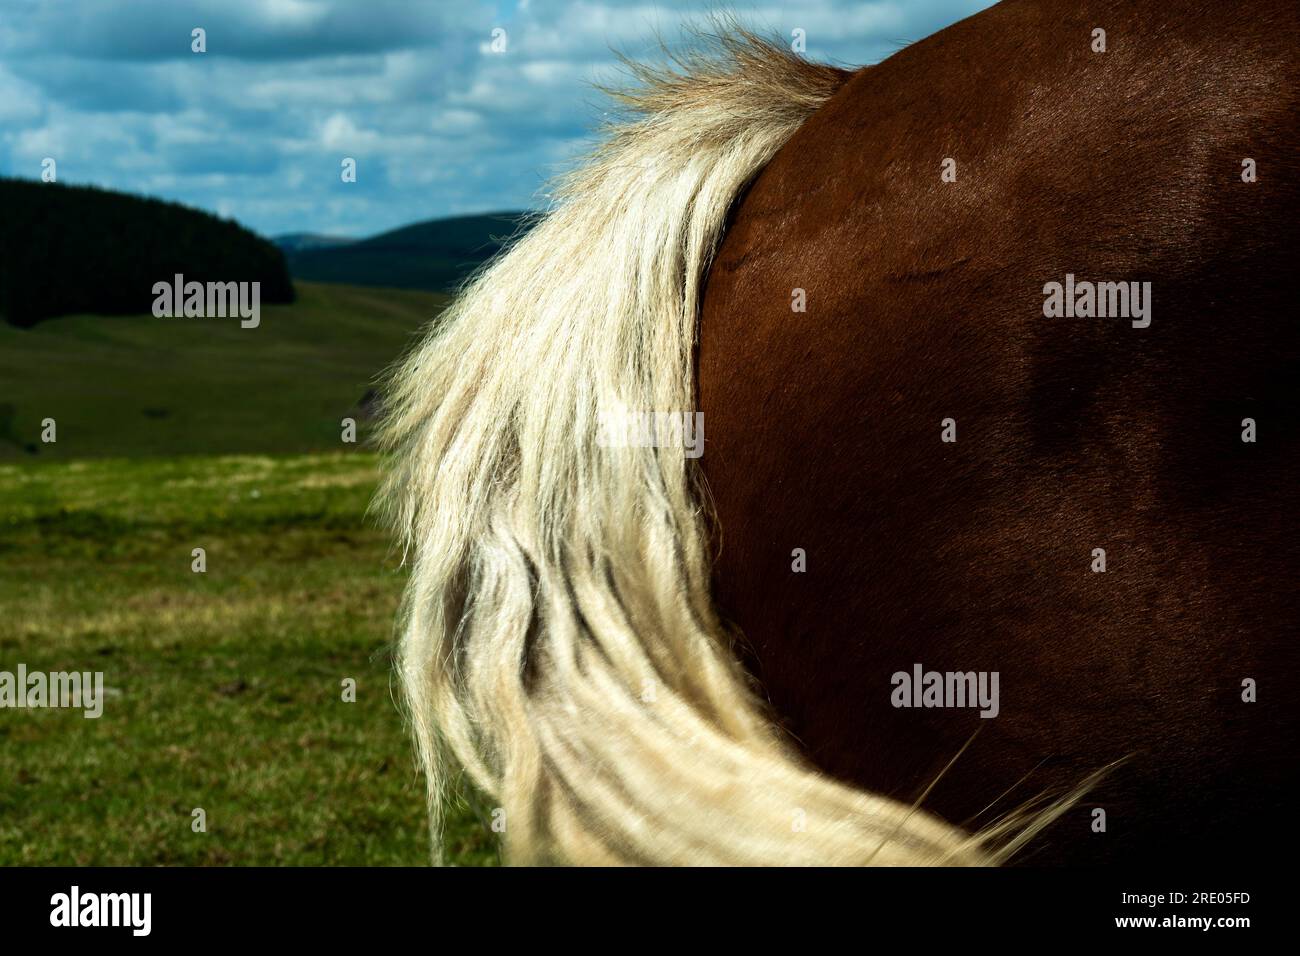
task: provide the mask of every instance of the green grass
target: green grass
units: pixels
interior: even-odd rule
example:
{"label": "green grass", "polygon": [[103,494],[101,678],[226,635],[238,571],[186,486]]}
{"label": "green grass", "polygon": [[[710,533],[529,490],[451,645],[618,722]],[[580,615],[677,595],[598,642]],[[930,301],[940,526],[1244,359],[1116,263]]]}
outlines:
{"label": "green grass", "polygon": [[[415,333],[439,313],[447,297],[419,291],[359,288],[298,282],[299,301],[289,306],[263,306],[260,326],[243,330],[238,319],[74,316],[46,321],[26,330],[0,323],[0,461],[191,454],[295,453],[339,449],[342,417],[356,417],[356,405],[379,373],[407,347]],[[55,419],[57,442],[41,443],[41,421]],[[365,439],[366,424],[358,417],[359,439]]]}
{"label": "green grass", "polygon": [[[0,324],[0,671],[102,671],[109,695],[99,720],[71,710],[0,709],[0,864],[420,864],[429,861],[423,787],[391,685],[392,630],[403,580],[387,536],[366,514],[378,479],[377,461],[363,448],[371,422],[358,416],[359,445],[342,444],[339,421],[446,301],[429,293],[299,283],[297,304],[264,309],[259,329],[241,330],[237,320],[83,316],[52,320],[25,331]],[[494,863],[498,856],[487,813],[462,800],[450,819],[448,857],[466,865]],[[57,419],[57,443],[41,444],[38,423],[46,416]],[[192,548],[206,549],[207,573],[191,572]],[[208,832],[193,833],[191,811],[206,811]],[[343,679],[356,680],[357,702],[342,701]]]}
{"label": "green grass", "polygon": [[[421,864],[428,860],[422,784],[390,685],[392,625],[403,578],[385,535],[365,514],[377,477],[374,455],[339,452],[283,458],[243,456],[0,465],[0,670],[102,671],[109,695],[99,720],[73,710],[0,709],[0,864],[152,865],[157,864]],[[480,814],[462,803],[452,817],[448,847],[455,863],[482,864],[497,860],[494,839]],[[191,811],[200,806],[207,813],[207,833],[193,833]],[[191,571],[191,550],[206,549],[207,573]],[[342,701],[343,679],[356,679],[357,702]]]}

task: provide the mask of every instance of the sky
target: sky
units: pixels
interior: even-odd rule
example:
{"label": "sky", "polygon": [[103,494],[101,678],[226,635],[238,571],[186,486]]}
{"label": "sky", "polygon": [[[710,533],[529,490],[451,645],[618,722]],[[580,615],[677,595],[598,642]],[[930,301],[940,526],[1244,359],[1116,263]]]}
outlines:
{"label": "sky", "polygon": [[[177,201],[235,219],[264,235],[303,232],[362,237],[424,219],[455,214],[546,207],[546,183],[589,147],[604,106],[596,83],[616,83],[623,74],[613,51],[654,59],[660,41],[675,49],[690,43],[687,27],[705,24],[710,10],[729,10],[748,26],[787,38],[802,29],[808,57],[854,66],[876,62],[900,48],[988,5],[987,0],[792,0],[721,5],[694,0],[0,0],[0,175],[39,179],[44,159],[53,159],[59,183],[95,185]],[[356,160],[356,182],[342,182],[343,158]],[[206,53],[192,51],[194,29],[206,32]]]}

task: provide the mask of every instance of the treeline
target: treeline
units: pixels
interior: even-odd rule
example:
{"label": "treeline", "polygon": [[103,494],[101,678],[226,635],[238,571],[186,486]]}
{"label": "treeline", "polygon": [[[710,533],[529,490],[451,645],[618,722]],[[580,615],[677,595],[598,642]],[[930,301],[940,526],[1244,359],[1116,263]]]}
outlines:
{"label": "treeline", "polygon": [[48,318],[75,313],[130,314],[152,311],[154,284],[183,273],[186,281],[258,281],[262,304],[292,302],[295,294],[281,249],[235,222],[173,203],[94,188],[0,178],[0,319],[24,328]]}

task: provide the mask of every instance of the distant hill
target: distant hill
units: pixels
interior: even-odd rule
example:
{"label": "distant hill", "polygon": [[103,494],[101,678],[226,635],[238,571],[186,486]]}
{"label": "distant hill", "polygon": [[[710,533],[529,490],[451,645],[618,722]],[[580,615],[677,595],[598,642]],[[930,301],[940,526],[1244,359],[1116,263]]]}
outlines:
{"label": "distant hill", "polygon": [[315,281],[451,292],[468,275],[493,256],[521,230],[533,224],[535,213],[502,212],[425,221],[358,241],[337,240],[306,234],[285,235],[274,240],[286,251],[290,273],[296,278]]}
{"label": "distant hill", "polygon": [[151,312],[154,284],[183,273],[186,281],[259,281],[262,304],[293,302],[294,292],[282,250],[233,221],[174,203],[95,188],[0,178],[0,316],[9,324],[26,328],[51,317],[82,313],[113,315]]}
{"label": "distant hill", "polygon": [[271,241],[287,254],[290,253],[322,248],[329,248],[357,243],[357,239],[350,237],[343,237],[306,233],[293,233],[274,237]]}

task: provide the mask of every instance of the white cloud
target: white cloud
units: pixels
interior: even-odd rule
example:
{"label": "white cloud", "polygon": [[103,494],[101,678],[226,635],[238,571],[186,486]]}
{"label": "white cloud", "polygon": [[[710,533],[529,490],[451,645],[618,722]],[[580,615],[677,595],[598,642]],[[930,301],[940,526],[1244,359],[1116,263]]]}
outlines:
{"label": "white cloud", "polygon": [[[60,178],[156,195],[230,213],[263,233],[339,230],[361,235],[435,215],[544,203],[543,183],[589,144],[601,102],[592,82],[617,82],[622,75],[610,48],[636,56],[658,56],[658,40],[680,46],[683,26],[707,24],[704,0],[551,0],[454,3],[396,0],[141,0],[125,6],[90,0],[2,0],[14,14],[0,24],[0,173],[36,176],[43,155],[58,157]],[[868,63],[984,5],[983,0],[915,0],[888,2],[766,0],[732,6],[742,21],[786,37],[795,26],[806,30],[810,56]],[[358,183],[340,187],[337,163],[344,154],[359,159]],[[509,31],[506,54],[480,54],[496,25]],[[209,30],[209,55],[188,52],[191,25]]]}

